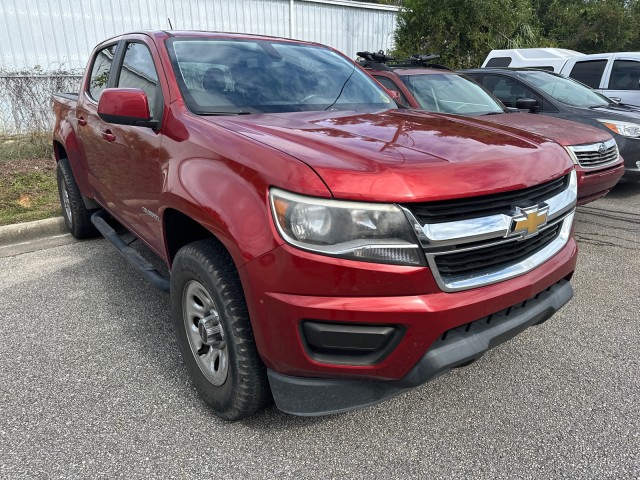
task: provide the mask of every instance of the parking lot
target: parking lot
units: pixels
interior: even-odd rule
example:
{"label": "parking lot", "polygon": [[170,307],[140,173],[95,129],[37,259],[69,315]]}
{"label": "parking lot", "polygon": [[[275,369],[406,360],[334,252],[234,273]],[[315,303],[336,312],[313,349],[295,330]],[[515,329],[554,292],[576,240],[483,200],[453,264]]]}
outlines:
{"label": "parking lot", "polygon": [[169,298],[146,284],[104,239],[75,243],[0,259],[0,408],[0,478],[146,477],[215,478],[638,478],[640,470],[640,296],[640,184],[620,184],[607,198],[578,209],[576,234],[580,245],[579,265],[573,283],[576,294],[571,303],[544,325],[535,327],[485,355],[479,362],[451,373],[406,394],[369,409],[329,417],[301,418],[282,414],[273,407],[245,421],[226,423],[210,413],[193,389],[178,352],[169,319]]}

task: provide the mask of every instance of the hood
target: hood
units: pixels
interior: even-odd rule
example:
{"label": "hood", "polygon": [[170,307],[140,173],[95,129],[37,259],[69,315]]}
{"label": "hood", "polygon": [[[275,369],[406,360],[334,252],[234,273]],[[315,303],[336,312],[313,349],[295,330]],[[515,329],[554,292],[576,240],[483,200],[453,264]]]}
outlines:
{"label": "hood", "polygon": [[491,115],[476,117],[480,120],[492,124],[498,124],[503,126],[512,131],[523,130],[537,134],[550,140],[554,141],[563,146],[568,146],[602,142],[609,140],[613,137],[605,131],[594,127],[568,120],[558,119],[552,117],[526,113],[504,113],[506,114]]}
{"label": "hood", "polygon": [[252,115],[229,117],[205,117],[208,121],[272,147],[300,160],[316,171],[336,198],[385,202],[428,201],[483,195],[533,186],[558,177],[573,168],[567,153],[558,145],[539,135],[522,131],[509,131],[502,127],[459,117],[410,111],[389,110],[384,112],[362,113],[329,111]]}
{"label": "hood", "polygon": [[602,107],[584,108],[573,107],[573,109],[577,114],[591,118],[597,118],[624,121],[640,123],[640,107],[624,104],[620,104],[618,105],[611,105]]}

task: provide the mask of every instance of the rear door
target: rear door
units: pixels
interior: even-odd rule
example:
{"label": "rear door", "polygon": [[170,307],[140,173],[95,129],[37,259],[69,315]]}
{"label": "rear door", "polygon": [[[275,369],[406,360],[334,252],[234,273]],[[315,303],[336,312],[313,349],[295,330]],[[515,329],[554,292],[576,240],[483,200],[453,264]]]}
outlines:
{"label": "rear door", "polygon": [[608,71],[605,81],[606,88],[601,92],[609,97],[620,98],[623,103],[640,106],[640,57],[635,58],[622,55],[614,57],[611,67]]}
{"label": "rear door", "polygon": [[[165,74],[159,67],[160,63],[158,54],[153,44],[146,35],[132,35],[117,44],[117,50],[106,54],[101,51],[96,54],[94,64],[100,62],[101,68],[94,67],[86,88],[84,109],[78,114],[86,123],[82,139],[87,155],[92,186],[97,199],[125,226],[159,253],[163,251],[162,232],[158,210],[159,198],[163,188],[167,155],[162,149],[162,125],[164,98],[169,92],[163,92],[160,76]],[[100,94],[106,87],[142,89],[147,95],[153,120],[159,120],[160,126],[155,129],[145,127],[111,124],[100,119],[96,113]]]}
{"label": "rear door", "polygon": [[118,42],[105,45],[97,50],[92,58],[88,77],[79,98],[76,110],[77,128],[78,136],[85,152],[88,170],[88,181],[95,198],[102,204],[111,208],[109,204],[113,195],[107,185],[103,183],[113,176],[110,163],[104,160],[110,155],[109,144],[103,139],[103,134],[109,126],[99,118],[97,112],[97,106],[101,93],[112,84],[114,64],[117,58]]}

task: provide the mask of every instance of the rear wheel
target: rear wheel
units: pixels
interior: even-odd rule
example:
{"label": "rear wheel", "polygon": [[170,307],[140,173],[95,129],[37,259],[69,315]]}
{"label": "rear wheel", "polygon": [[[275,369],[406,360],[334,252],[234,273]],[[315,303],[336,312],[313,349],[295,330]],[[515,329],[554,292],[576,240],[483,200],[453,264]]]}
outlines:
{"label": "rear wheel", "polygon": [[64,158],[58,161],[57,168],[57,182],[63,217],[66,225],[71,234],[78,239],[82,239],[96,236],[98,232],[91,222],[90,216],[95,210],[87,209],[72,172],[68,159]]}
{"label": "rear wheel", "polygon": [[225,249],[214,240],[203,240],[181,248],[174,259],[171,275],[171,294],[172,318],[183,360],[201,396],[217,415],[228,420],[235,420],[251,415],[268,403],[270,395],[265,368],[258,354],[253,337],[243,292],[234,264]]}

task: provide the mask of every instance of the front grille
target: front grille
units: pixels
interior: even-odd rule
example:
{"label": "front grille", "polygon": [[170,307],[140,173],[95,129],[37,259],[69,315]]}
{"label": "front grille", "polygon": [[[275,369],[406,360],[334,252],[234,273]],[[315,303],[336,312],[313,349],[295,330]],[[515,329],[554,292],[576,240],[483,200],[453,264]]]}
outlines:
{"label": "front grille", "polygon": [[601,144],[593,144],[593,150],[573,151],[581,167],[589,168],[600,167],[615,162],[618,158],[618,149],[615,144],[612,146],[606,149],[601,153],[598,149]]}
{"label": "front grille", "polygon": [[435,261],[441,275],[445,277],[472,276],[478,275],[484,271],[500,269],[520,262],[542,249],[553,241],[559,234],[562,223],[561,221],[543,230],[537,235],[528,239],[514,241],[457,253],[436,255]]}
{"label": "front grille", "polygon": [[569,176],[567,175],[546,183],[524,189],[464,199],[449,200],[419,204],[409,204],[405,205],[421,224],[431,224],[449,222],[499,214],[511,215],[516,207],[523,208],[541,203],[565,190],[568,184]]}

